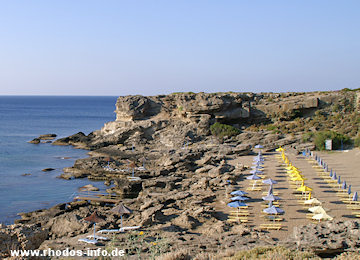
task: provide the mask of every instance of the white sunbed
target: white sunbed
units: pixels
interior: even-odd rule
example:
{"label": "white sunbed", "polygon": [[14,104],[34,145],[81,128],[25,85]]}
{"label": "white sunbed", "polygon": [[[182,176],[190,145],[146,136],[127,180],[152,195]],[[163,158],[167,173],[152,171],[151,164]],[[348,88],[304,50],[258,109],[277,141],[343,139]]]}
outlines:
{"label": "white sunbed", "polygon": [[139,226],[133,226],[129,227],[125,227],[117,229],[106,229],[98,231],[97,233],[103,233],[118,232],[123,232],[127,230],[131,230],[138,229],[141,227]]}
{"label": "white sunbed", "polygon": [[127,177],[129,181],[138,181],[142,179],[139,177]]}
{"label": "white sunbed", "polygon": [[101,240],[106,240],[104,241],[109,240],[109,238],[95,235],[95,238],[94,235],[93,234],[86,237],[90,239]]}
{"label": "white sunbed", "polygon": [[95,245],[99,242],[95,239],[92,239],[82,238],[77,240],[80,242],[84,242],[90,244],[94,244]]}

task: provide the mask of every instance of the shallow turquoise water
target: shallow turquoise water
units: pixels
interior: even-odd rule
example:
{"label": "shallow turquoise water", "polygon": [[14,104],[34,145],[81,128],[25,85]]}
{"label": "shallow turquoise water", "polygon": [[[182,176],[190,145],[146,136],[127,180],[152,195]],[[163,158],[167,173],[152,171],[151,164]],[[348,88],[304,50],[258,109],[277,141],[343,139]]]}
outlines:
{"label": "shallow turquoise water", "polygon": [[[0,223],[12,223],[16,217],[18,212],[30,211],[52,206],[58,203],[69,201],[72,194],[81,186],[90,183],[87,179],[79,180],[63,180],[55,177],[62,173],[62,168],[72,166],[76,159],[86,157],[86,151],[76,149],[66,146],[53,146],[49,144],[30,145],[26,142],[42,134],[54,133],[61,137],[67,136],[81,131],[87,134],[94,130],[100,129],[106,122],[115,120],[115,107],[116,97],[76,97],[0,96]],[[102,182],[90,182],[95,186],[104,189]],[[48,167],[57,169],[51,172],[42,172],[41,170]],[[30,173],[30,176],[21,176],[25,173]],[[70,157],[70,159],[63,159],[63,157]]]}

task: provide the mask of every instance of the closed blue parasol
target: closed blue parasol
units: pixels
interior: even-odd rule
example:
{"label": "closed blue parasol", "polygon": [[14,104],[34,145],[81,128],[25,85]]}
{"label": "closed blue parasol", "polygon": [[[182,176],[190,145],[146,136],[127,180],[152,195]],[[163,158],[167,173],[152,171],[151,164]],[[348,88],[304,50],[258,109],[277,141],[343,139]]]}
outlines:
{"label": "closed blue parasol", "polygon": [[332,177],[332,180],[337,180],[337,176],[335,170],[334,173]]}
{"label": "closed blue parasol", "polygon": [[351,195],[351,185],[348,186],[348,192],[347,190],[348,195]]}
{"label": "closed blue parasol", "polygon": [[352,201],[358,201],[358,195],[356,191],[353,196]]}
{"label": "closed blue parasol", "polygon": [[347,185],[345,179],[342,184],[342,189],[345,189],[343,190],[347,189]]}

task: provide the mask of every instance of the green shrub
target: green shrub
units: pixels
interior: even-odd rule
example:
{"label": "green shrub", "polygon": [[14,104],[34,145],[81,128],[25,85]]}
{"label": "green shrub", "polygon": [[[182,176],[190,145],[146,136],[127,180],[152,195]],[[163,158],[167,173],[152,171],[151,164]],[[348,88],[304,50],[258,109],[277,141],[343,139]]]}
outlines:
{"label": "green shrub", "polygon": [[360,147],[360,136],[354,139],[354,146],[356,147]]}
{"label": "green shrub", "polygon": [[304,142],[308,142],[312,141],[312,140],[314,136],[315,135],[311,132],[306,132],[308,133],[304,133],[302,137],[302,141]]}
{"label": "green shrub", "polygon": [[267,126],[266,129],[266,130],[271,131],[279,129],[277,127],[277,126],[271,124]]}
{"label": "green shrub", "polygon": [[315,134],[314,138],[315,146],[317,150],[325,150],[325,140],[330,139],[332,140],[332,148],[335,149],[335,150],[340,148],[342,143],[345,145],[351,144],[352,143],[351,139],[347,136],[333,131],[323,131]]}
{"label": "green shrub", "polygon": [[228,137],[237,135],[240,133],[239,129],[235,128],[235,127],[217,122],[216,123],[210,126],[210,128],[211,134],[217,137],[222,138],[226,136],[228,136]]}

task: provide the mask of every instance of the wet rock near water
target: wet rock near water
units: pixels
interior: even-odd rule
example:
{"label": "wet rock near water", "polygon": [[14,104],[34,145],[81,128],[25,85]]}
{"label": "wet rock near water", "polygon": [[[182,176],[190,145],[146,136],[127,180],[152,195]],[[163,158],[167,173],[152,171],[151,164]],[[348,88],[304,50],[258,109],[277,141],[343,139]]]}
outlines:
{"label": "wet rock near water", "polygon": [[53,171],[56,169],[52,168],[45,168],[41,170],[44,172],[48,172]]}
{"label": "wet rock near water", "polygon": [[36,144],[43,143],[51,143],[51,141],[49,141],[55,139],[57,135],[55,134],[43,134],[38,137],[33,139],[34,140],[29,141],[28,143]]}

